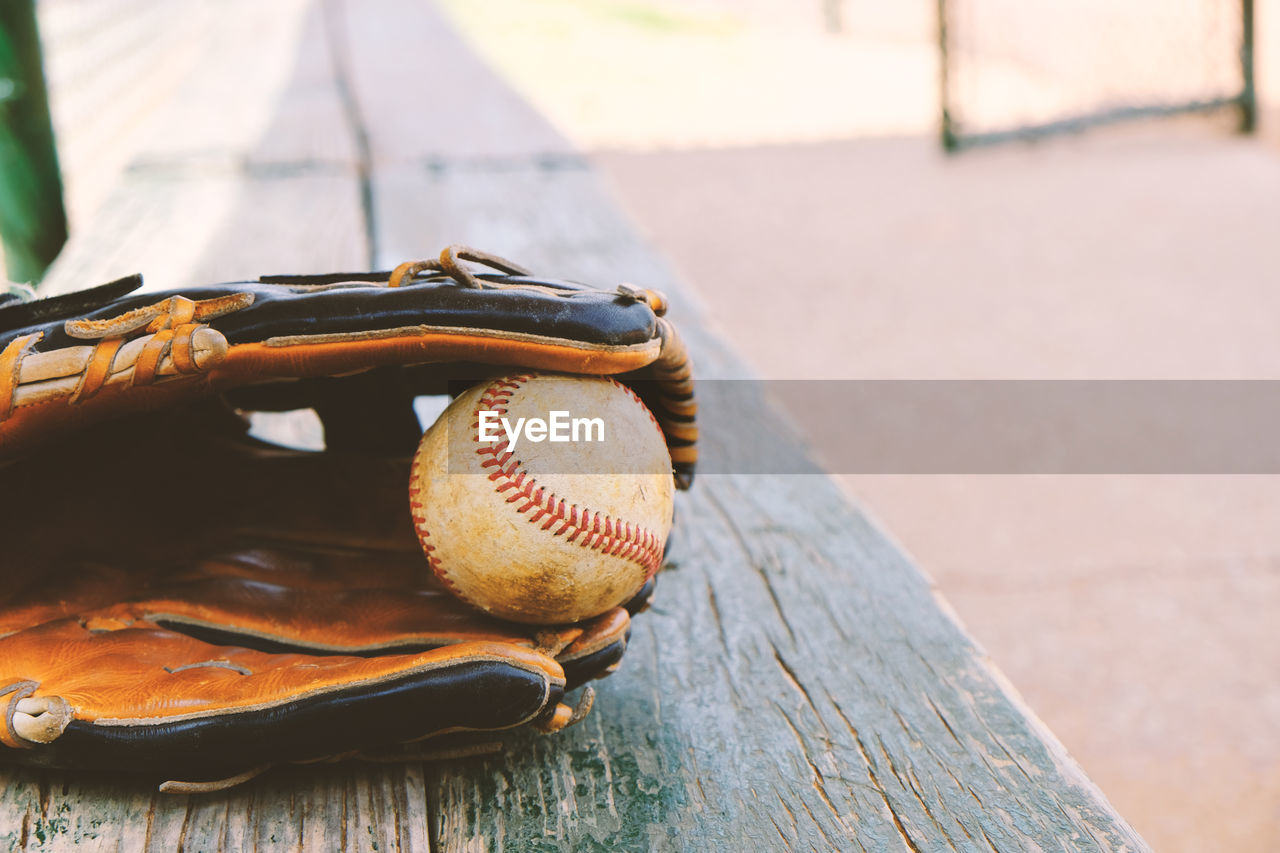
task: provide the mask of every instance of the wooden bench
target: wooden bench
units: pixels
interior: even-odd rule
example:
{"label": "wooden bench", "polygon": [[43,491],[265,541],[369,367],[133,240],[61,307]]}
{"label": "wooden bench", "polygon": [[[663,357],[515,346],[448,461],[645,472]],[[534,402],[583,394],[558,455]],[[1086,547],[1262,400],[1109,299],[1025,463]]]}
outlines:
{"label": "wooden bench", "polygon": [[[601,683],[595,709],[582,724],[558,736],[509,735],[500,755],[424,765],[347,764],[279,769],[227,792],[195,796],[161,795],[122,779],[86,779],[53,772],[0,770],[0,847],[36,850],[396,849],[413,850],[1139,850],[1147,848],[963,632],[924,576],[821,475],[704,475],[681,500],[678,560],[661,578],[658,601],[638,622],[623,670]],[[142,269],[154,288],[283,272],[384,269],[459,241],[512,257],[541,272],[609,284],[624,280],[667,291],[703,379],[747,376],[745,366],[698,319],[708,313],[628,224],[587,162],[464,46],[431,6],[421,0],[325,0],[273,4],[228,0],[212,23],[195,69],[160,110],[120,184],[93,222],[76,233],[46,284],[61,293]],[[804,453],[785,425],[765,418],[758,424],[782,452]],[[724,429],[706,435],[708,454],[730,451],[740,436]]]}

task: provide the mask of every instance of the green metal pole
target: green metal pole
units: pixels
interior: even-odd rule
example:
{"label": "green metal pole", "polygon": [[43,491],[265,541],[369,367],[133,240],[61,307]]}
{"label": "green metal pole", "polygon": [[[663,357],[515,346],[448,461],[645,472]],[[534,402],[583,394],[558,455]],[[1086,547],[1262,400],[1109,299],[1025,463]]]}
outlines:
{"label": "green metal pole", "polygon": [[60,175],[44,79],[34,0],[0,0],[0,238],[3,242],[8,279],[31,283],[41,278],[66,241],[67,228]]}
{"label": "green metal pole", "polygon": [[1240,56],[1243,84],[1240,102],[1240,121],[1239,128],[1242,133],[1251,133],[1255,131],[1257,123],[1257,99],[1255,81],[1255,70],[1254,49],[1255,45],[1254,26],[1254,0],[1242,0],[1242,36]]}
{"label": "green metal pole", "polygon": [[952,116],[950,99],[951,91],[947,0],[936,0],[937,32],[939,55],[939,96],[941,112],[941,125],[940,129],[942,146],[947,153],[955,153],[959,148],[959,141]]}

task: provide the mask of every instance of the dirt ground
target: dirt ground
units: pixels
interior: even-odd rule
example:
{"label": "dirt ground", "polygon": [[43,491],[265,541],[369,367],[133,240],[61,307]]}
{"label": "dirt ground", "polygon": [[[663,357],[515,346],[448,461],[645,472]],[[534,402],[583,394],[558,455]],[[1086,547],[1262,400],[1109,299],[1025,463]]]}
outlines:
{"label": "dirt ground", "polygon": [[[1280,376],[1280,346],[1272,327],[1277,308],[1266,223],[1280,221],[1280,157],[1256,143],[1192,132],[1180,136],[1098,137],[1054,143],[1053,151],[1002,151],[947,163],[920,141],[653,154],[608,154],[598,157],[636,217],[698,288],[725,331],[763,375],[776,377],[1157,378]],[[848,476],[846,487],[934,578],[972,633],[1120,810],[1158,850],[1272,850],[1280,839],[1280,652],[1273,615],[1280,606],[1280,558],[1275,521],[1280,502],[1280,477],[1107,476]],[[1170,172],[1197,175],[1199,205],[1182,207],[1183,183],[1166,179]]]}
{"label": "dirt ground", "polygon": [[[870,4],[842,4],[844,30],[826,33],[816,2],[810,19],[785,16],[764,0],[735,17],[727,4],[708,0],[682,11],[668,4],[545,0],[534,5],[499,2],[504,14],[481,23],[462,2],[445,3],[475,45],[571,137],[589,149],[642,229],[696,288],[721,329],[763,376],[774,378],[1280,378],[1274,236],[1280,217],[1280,149],[1269,137],[1239,138],[1226,118],[1164,121],[946,158],[936,144],[936,57],[927,3],[908,3],[891,15]],[[972,633],[1125,816],[1160,851],[1271,851],[1280,843],[1280,648],[1271,615],[1280,607],[1280,477],[1108,476],[845,476],[846,488],[931,574]],[[1276,20],[1260,16],[1260,42],[1277,45]],[[1277,92],[1270,65],[1259,68],[1263,92]]]}

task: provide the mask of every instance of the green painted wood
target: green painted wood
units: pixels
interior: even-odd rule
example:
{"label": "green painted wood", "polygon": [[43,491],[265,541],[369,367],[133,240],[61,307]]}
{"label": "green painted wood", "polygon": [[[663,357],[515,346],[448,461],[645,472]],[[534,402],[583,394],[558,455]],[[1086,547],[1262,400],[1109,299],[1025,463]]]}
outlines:
{"label": "green painted wood", "polygon": [[33,0],[13,0],[0,4],[0,237],[3,241],[8,278],[21,282],[39,281],[67,238],[67,229],[61,182],[46,89]]}

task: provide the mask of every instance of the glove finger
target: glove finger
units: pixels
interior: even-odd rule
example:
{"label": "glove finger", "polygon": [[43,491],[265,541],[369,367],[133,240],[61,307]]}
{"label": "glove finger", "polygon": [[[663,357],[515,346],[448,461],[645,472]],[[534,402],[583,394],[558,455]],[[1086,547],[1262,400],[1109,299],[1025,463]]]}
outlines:
{"label": "glove finger", "polygon": [[[251,648],[264,652],[369,656],[417,652],[455,643],[482,641],[509,643],[550,653],[564,664],[570,688],[615,671],[630,635],[629,611],[618,607],[578,625],[548,627],[503,621],[474,609],[443,590],[416,555],[348,553],[325,549],[255,549],[231,552],[200,561],[184,573],[122,571],[103,564],[78,564],[47,574],[46,586],[27,590],[27,598],[0,610],[0,634],[74,615],[90,628],[109,630],[145,621],[213,644]],[[627,607],[647,599],[654,586],[650,581]]]}
{"label": "glove finger", "polygon": [[564,672],[554,660],[536,651],[504,643],[464,643],[417,654],[376,657],[275,655],[244,648],[211,646],[196,639],[143,623],[114,630],[91,629],[74,620],[61,620],[0,639],[0,649],[10,689],[5,728],[0,737],[12,760],[48,765],[130,770],[180,779],[220,779],[264,763],[305,760],[363,750],[375,751],[449,730],[503,729],[552,717],[564,692]]}
{"label": "glove finger", "polygon": [[[48,436],[53,428],[76,429],[92,419],[208,395],[211,388],[223,390],[276,378],[337,376],[383,366],[463,361],[580,373],[620,373],[642,368],[658,359],[665,343],[655,314],[645,300],[558,282],[489,276],[484,287],[464,287],[440,276],[401,287],[386,287],[386,274],[234,283],[190,288],[179,293],[123,295],[114,290],[100,291],[100,304],[84,299],[45,303],[37,314],[25,306],[0,310],[0,347],[13,378],[0,404],[11,416],[0,423],[0,449],[9,454]],[[66,416],[69,403],[78,409],[75,419]]]}
{"label": "glove finger", "polygon": [[420,651],[466,642],[500,642],[535,649],[554,656],[564,667],[569,689],[615,671],[630,638],[631,622],[628,610],[619,607],[579,624],[549,628],[495,619],[438,590],[364,589],[315,592],[238,578],[215,578],[171,586],[166,597],[154,596],[105,609],[92,618],[113,622],[140,618],[213,644],[250,647],[261,651],[374,656]]}
{"label": "glove finger", "polygon": [[261,649],[274,642],[282,650],[331,651],[347,654],[371,655],[395,651],[413,651],[465,640],[501,641],[552,650],[562,649],[586,635],[594,636],[593,645],[621,640],[627,628],[612,611],[578,625],[547,627],[505,621],[475,609],[446,591],[433,574],[425,570],[420,553],[350,552],[324,548],[280,547],[230,551],[198,562],[193,568],[140,589],[117,609],[128,618],[144,618],[192,635],[206,629],[240,636],[234,641]]}
{"label": "glove finger", "polygon": [[572,689],[590,680],[607,676],[617,670],[631,636],[631,622],[629,612],[619,606],[583,624],[580,634],[555,656],[564,669],[566,680],[566,689]]}

